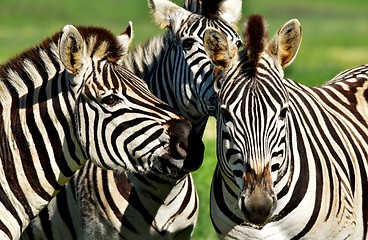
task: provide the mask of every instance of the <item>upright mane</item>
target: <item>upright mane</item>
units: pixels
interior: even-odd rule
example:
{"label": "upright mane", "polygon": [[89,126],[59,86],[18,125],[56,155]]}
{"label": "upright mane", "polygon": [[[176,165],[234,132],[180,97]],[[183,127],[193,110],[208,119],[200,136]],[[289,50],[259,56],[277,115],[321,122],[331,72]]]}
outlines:
{"label": "upright mane", "polygon": [[250,15],[244,27],[244,32],[243,36],[245,49],[252,71],[254,74],[261,54],[265,49],[267,45],[268,41],[268,30],[267,26],[266,21],[261,15]]}
{"label": "upright mane", "polygon": [[[104,28],[91,26],[89,27],[77,26],[78,30],[84,39],[86,40],[87,46],[89,45],[94,53],[97,51],[101,51],[101,58],[107,58],[111,62],[117,62],[123,56],[124,50],[118,40],[116,36],[108,30]],[[90,41],[95,41],[93,43]]]}
{"label": "upright mane", "polygon": [[221,9],[221,4],[224,0],[187,0],[184,7],[189,11],[199,14],[203,15],[208,18],[212,19],[216,19],[220,17]]}

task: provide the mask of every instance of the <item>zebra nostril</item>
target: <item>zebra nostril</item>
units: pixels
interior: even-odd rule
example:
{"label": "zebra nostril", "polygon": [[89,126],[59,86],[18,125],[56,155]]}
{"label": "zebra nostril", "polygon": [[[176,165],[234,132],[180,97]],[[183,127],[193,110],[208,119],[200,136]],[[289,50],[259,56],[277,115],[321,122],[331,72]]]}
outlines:
{"label": "zebra nostril", "polygon": [[184,120],[171,120],[167,122],[167,123],[169,127],[168,130],[170,137],[170,152],[173,158],[178,159],[185,159],[187,156],[187,150],[189,142],[189,135],[191,131],[191,125],[188,121]]}
{"label": "zebra nostril", "polygon": [[185,158],[187,154],[186,152],[188,144],[186,143],[188,142],[178,142],[177,145],[176,150],[177,148],[177,150],[180,154],[183,157],[181,158]]}

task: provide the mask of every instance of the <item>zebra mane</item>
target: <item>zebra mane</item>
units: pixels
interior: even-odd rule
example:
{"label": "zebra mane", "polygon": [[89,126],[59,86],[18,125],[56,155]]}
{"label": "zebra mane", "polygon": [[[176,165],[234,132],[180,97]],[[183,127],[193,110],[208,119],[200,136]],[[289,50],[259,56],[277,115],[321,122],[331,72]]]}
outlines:
{"label": "zebra mane", "polygon": [[100,50],[100,46],[106,46],[102,50],[100,58],[106,57],[110,62],[117,62],[122,56],[125,52],[118,40],[117,37],[108,30],[104,28],[91,26],[86,27],[84,26],[76,26],[76,27],[82,36],[85,40],[87,45],[93,48],[92,53],[96,52],[96,51]]}
{"label": "zebra mane", "polygon": [[[77,28],[80,33],[85,40],[87,45],[92,54],[95,54],[96,52],[103,57],[107,58],[110,62],[115,62],[119,60],[124,52],[119,42],[115,36],[108,30],[103,28],[97,27],[93,27],[77,26]],[[9,69],[18,72],[23,72],[25,59],[26,60],[33,63],[37,68],[42,69],[44,68],[44,63],[40,55],[40,51],[44,51],[48,56],[53,56],[58,53],[56,48],[57,44],[62,33],[61,31],[56,33],[52,36],[44,40],[39,44],[17,55],[6,62],[0,65],[0,77],[6,76]],[[54,58],[53,63],[57,64],[58,60]],[[101,48],[102,45],[105,48]]]}
{"label": "zebra mane", "polygon": [[192,12],[195,13],[203,15],[208,18],[212,19],[216,19],[220,17],[221,10],[220,7],[222,3],[225,0],[186,0],[184,6],[187,10]]}
{"label": "zebra mane", "polygon": [[259,59],[261,54],[265,49],[268,42],[268,30],[266,20],[260,15],[255,14],[250,16],[244,27],[244,32],[243,37],[246,54],[249,60],[249,63],[254,73],[258,64]]}
{"label": "zebra mane", "polygon": [[171,34],[169,30],[166,33],[158,36],[153,37],[146,41],[136,46],[130,48],[130,49],[124,57],[123,61],[124,63],[124,67],[129,70],[135,73],[139,77],[143,79],[147,78],[147,74],[154,68],[161,57],[161,54],[164,54],[169,46],[172,38],[166,35]]}

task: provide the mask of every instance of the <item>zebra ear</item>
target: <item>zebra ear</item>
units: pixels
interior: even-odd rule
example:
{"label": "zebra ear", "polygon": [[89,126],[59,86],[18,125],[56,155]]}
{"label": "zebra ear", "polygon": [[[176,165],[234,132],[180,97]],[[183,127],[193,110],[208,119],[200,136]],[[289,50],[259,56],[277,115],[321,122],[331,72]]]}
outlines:
{"label": "zebra ear", "polygon": [[302,33],[300,24],[297,19],[292,19],[283,25],[278,31],[276,35],[269,45],[268,48],[268,52],[273,55],[276,56],[280,63],[283,68],[287,67],[295,58],[299,49],[301,43],[302,37]]}
{"label": "zebra ear", "polygon": [[117,36],[117,39],[119,42],[123,51],[122,54],[123,57],[128,51],[130,43],[131,44],[133,37],[133,25],[131,21],[129,21],[129,25],[128,26],[124,32]]}
{"label": "zebra ear", "polygon": [[228,40],[226,35],[220,31],[214,28],[207,28],[204,33],[203,39],[203,43],[205,51],[211,61],[214,65],[214,69],[213,73],[215,81],[215,91],[218,91],[222,84],[222,77],[223,71],[229,68],[235,61],[238,57],[238,54],[236,46]]}
{"label": "zebra ear", "polygon": [[205,31],[203,37],[203,43],[206,54],[208,55],[212,62],[215,66],[222,70],[229,68],[232,64],[237,58],[238,54],[236,46],[232,42],[228,40],[227,36],[222,32],[214,28],[209,27]]}
{"label": "zebra ear", "polygon": [[84,41],[81,35],[75,27],[71,25],[67,25],[62,29],[62,34],[59,40],[59,52],[60,58],[62,62],[66,69],[74,74],[78,74],[79,70],[82,68],[84,55]]}
{"label": "zebra ear", "polygon": [[148,0],[148,4],[150,9],[151,9],[152,13],[155,23],[159,25],[161,28],[165,28],[169,27],[175,29],[176,29],[176,24],[180,24],[180,21],[176,21],[177,18],[178,20],[178,16],[184,14],[189,16],[190,12],[170,1],[166,0]]}

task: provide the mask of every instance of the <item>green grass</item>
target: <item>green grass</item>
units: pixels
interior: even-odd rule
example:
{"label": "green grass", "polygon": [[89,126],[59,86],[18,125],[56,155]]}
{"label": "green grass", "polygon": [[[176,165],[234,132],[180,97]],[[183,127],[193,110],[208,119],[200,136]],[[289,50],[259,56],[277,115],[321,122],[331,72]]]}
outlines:
{"label": "green grass", "polygon": [[217,239],[216,234],[212,226],[209,216],[210,208],[209,209],[210,196],[209,191],[213,173],[216,165],[216,126],[215,119],[210,117],[204,136],[204,142],[206,146],[205,153],[205,159],[203,164],[199,170],[193,174],[197,189],[200,201],[199,209],[200,213],[198,218],[197,227],[196,227],[193,235],[193,239]]}
{"label": "green grass", "polygon": [[[325,82],[341,71],[360,64],[368,63],[368,0],[308,0],[285,0],[281,1],[267,0],[243,1],[243,12],[244,18],[252,13],[260,13],[266,17],[269,23],[270,37],[274,35],[279,27],[291,18],[297,18],[301,23],[303,31],[303,40],[301,48],[293,64],[286,69],[285,76],[305,84],[314,86]],[[153,24],[148,14],[148,9],[144,0],[91,0],[87,1],[69,0],[60,1],[54,0],[2,0],[0,4],[0,63],[16,54],[38,43],[44,38],[59,30],[67,24],[103,26],[118,34],[124,30],[128,22],[133,20],[135,33],[134,45],[162,32],[157,26]],[[209,188],[214,167],[216,163],[215,148],[215,131],[214,122],[212,118],[205,136],[206,152],[204,164],[194,175],[200,198],[200,214],[194,234],[193,239],[216,239],[209,217]],[[239,25],[239,31],[242,32],[243,20]],[[181,4],[179,0],[174,1]]]}
{"label": "green grass", "polygon": [[368,62],[368,15],[366,10],[368,7],[368,2],[363,0],[327,0],[295,1],[287,0],[274,2],[270,0],[260,0],[256,1],[249,1],[246,8],[245,14],[256,13],[261,13],[268,19],[270,31],[270,36],[273,36],[281,25],[290,19],[297,18],[301,23],[303,34],[303,41],[297,57],[292,65],[286,69],[286,76],[304,84],[316,86],[327,81],[339,72],[348,68]]}

